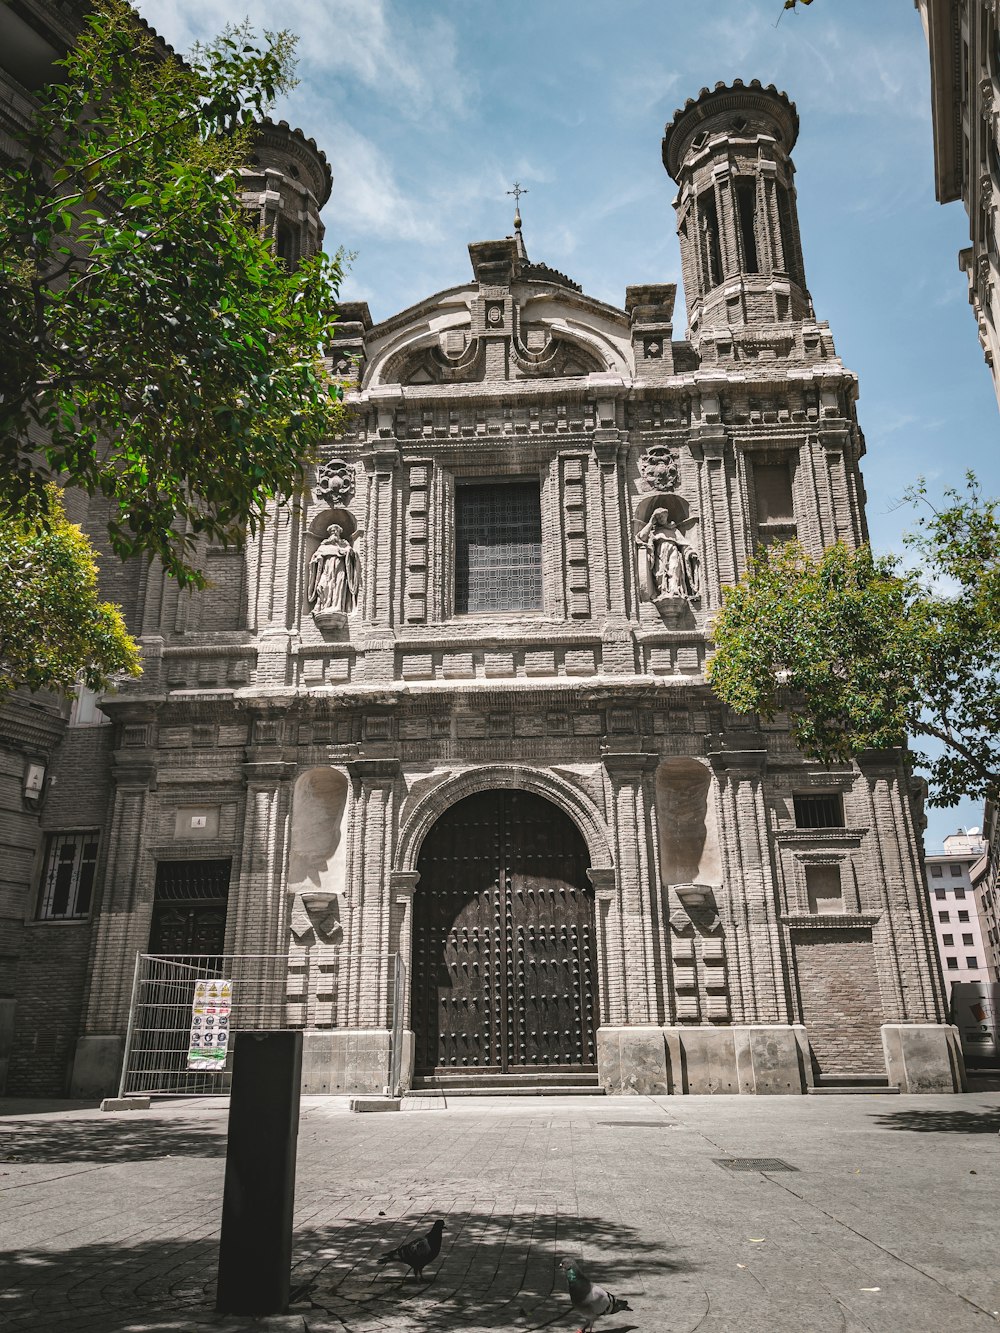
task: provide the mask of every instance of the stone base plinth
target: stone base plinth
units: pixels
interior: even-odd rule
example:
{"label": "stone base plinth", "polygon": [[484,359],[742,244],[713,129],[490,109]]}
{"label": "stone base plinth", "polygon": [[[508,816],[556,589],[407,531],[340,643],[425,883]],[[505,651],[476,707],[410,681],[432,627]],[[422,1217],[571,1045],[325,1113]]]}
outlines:
{"label": "stone base plinth", "polygon": [[382,1094],[391,1081],[391,1033],[386,1030],[345,1029],[341,1030],[306,1030],[303,1034],[302,1093],[315,1095]]}
{"label": "stone base plinth", "polygon": [[967,1091],[966,1074],[958,1030],[953,1025],[937,1024],[887,1024],[882,1026],[881,1033],[890,1085],[898,1087],[902,1093],[947,1093]]}
{"label": "stone base plinth", "polygon": [[70,1097],[84,1099],[101,1099],[116,1095],[119,1087],[124,1049],[124,1038],[119,1035],[84,1035],[77,1040],[70,1087]]}
{"label": "stone base plinth", "polygon": [[610,1094],[802,1094],[812,1082],[806,1031],[799,1025],[751,1025],[726,1027],[655,1027],[601,1028],[598,1033],[598,1065],[600,1085]]}

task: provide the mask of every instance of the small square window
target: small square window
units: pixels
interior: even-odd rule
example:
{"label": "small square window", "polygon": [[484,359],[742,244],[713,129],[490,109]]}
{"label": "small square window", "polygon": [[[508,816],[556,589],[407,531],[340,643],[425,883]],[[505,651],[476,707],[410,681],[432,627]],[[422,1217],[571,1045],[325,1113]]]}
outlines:
{"label": "small square window", "polygon": [[966,968],[976,968],[979,966],[977,956],[966,956]]}
{"label": "small square window", "polygon": [[972,946],[974,943],[974,938],[972,933],[963,933],[962,938],[963,945],[968,946]]}
{"label": "small square window", "polygon": [[943,875],[943,867],[938,864],[931,865],[931,873],[934,878],[941,878]]}
{"label": "small square window", "polygon": [[942,888],[937,888],[934,890],[935,898],[938,900],[946,900],[946,890]]}
{"label": "small square window", "polygon": [[796,828],[813,828],[844,827],[844,820],[842,802],[839,793],[826,795],[793,795],[793,803]]}
{"label": "small square window", "polygon": [[946,957],[946,965],[949,970],[957,970],[958,966],[958,962],[957,958],[953,956]]}
{"label": "small square window", "polygon": [[46,857],[38,915],[43,920],[85,919],[90,911],[98,848],[98,836],[96,832],[50,835],[47,842]]}
{"label": "small square window", "polygon": [[949,933],[944,933],[942,936],[942,942],[945,947],[954,947],[954,935]]}
{"label": "small square window", "polygon": [[958,921],[961,923],[966,923],[970,921],[969,911],[958,911]]}
{"label": "small square window", "polygon": [[950,873],[952,877],[961,877],[962,873],[962,868],[960,864],[950,864]]}
{"label": "small square window", "polygon": [[955,898],[960,899],[964,899],[966,896],[966,891],[964,887],[958,887],[954,889],[954,894]]}
{"label": "small square window", "polygon": [[950,921],[950,913],[947,911],[939,911],[938,916],[939,921],[946,923]]}

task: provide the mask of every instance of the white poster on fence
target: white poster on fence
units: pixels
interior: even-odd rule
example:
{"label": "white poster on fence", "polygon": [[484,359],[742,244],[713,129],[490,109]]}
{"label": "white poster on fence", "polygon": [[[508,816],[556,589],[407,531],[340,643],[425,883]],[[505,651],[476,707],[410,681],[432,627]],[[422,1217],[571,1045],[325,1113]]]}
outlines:
{"label": "white poster on fence", "polygon": [[232,982],[228,979],[199,980],[195,983],[187,1065],[189,1069],[219,1072],[224,1071],[230,1036],[230,1017],[232,994]]}

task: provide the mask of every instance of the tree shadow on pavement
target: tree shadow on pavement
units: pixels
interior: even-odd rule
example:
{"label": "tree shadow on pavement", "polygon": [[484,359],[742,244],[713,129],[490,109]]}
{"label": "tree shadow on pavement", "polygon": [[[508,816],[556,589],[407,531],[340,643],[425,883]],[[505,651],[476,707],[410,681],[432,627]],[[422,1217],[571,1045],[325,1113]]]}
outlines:
{"label": "tree shadow on pavement", "polygon": [[[624,1333],[650,1323],[641,1317],[647,1278],[687,1269],[658,1243],[645,1240],[635,1228],[597,1218],[584,1221],[544,1212],[509,1214],[476,1211],[446,1214],[445,1240],[440,1257],[419,1283],[378,1263],[379,1257],[409,1235],[420,1235],[429,1227],[432,1214],[402,1218],[343,1219],[325,1227],[296,1229],[292,1285],[297,1295],[293,1307],[313,1330],[433,1329],[466,1333],[502,1328],[530,1330],[567,1325],[573,1313],[558,1259],[569,1256],[583,1260],[590,1275],[630,1302],[634,1314],[621,1313],[603,1333]],[[161,1333],[209,1329],[220,1324],[214,1312],[218,1244],[215,1235],[150,1241],[127,1244],[118,1239],[78,1246],[16,1249],[0,1259],[0,1324],[6,1333]]]}
{"label": "tree shadow on pavement", "polygon": [[880,1127],[914,1132],[970,1134],[997,1134],[1000,1129],[1000,1109],[980,1112],[963,1110],[917,1109],[907,1109],[871,1116]]}
{"label": "tree shadow on pavement", "polygon": [[[571,1305],[559,1260],[573,1257],[595,1281],[630,1301],[634,1310],[645,1290],[645,1278],[684,1271],[690,1266],[669,1254],[662,1243],[644,1239],[636,1228],[597,1217],[585,1218],[530,1210],[513,1214],[474,1210],[445,1215],[446,1228],[440,1257],[418,1284],[401,1265],[379,1265],[378,1258],[404,1240],[425,1234],[434,1219],[434,1212],[410,1218],[339,1221],[297,1241],[293,1281],[305,1285],[304,1298],[315,1312],[324,1311],[351,1329],[375,1328],[389,1314],[412,1319],[412,1327],[454,1331],[499,1328],[539,1329],[571,1317]],[[604,1333],[623,1333],[638,1326],[624,1313]]]}
{"label": "tree shadow on pavement", "polygon": [[27,1165],[84,1162],[121,1162],[150,1160],[169,1156],[225,1157],[226,1129],[224,1122],[217,1127],[190,1120],[168,1122],[142,1118],[142,1112],[136,1112],[130,1120],[92,1118],[46,1122],[35,1119],[0,1123],[0,1163]]}

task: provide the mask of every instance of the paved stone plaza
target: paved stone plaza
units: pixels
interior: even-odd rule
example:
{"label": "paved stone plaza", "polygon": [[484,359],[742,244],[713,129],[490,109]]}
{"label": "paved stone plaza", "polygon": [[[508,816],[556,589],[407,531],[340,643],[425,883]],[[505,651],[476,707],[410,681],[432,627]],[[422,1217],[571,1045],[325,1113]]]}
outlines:
{"label": "paved stone plaza", "polygon": [[[575,1329],[557,1260],[570,1254],[630,1302],[633,1314],[608,1320],[602,1333],[724,1333],[912,1333],[987,1329],[1000,1322],[1000,1209],[1000,1091],[956,1096],[908,1096],[469,1099],[446,1106],[419,1101],[399,1115],[352,1115],[342,1099],[307,1098],[303,1104],[296,1214],[295,1317],[274,1323],[291,1331]],[[163,1104],[147,1113],[108,1115],[78,1104],[0,1103],[0,1243],[5,1253],[0,1318],[5,1333],[137,1333],[141,1330],[245,1329],[253,1320],[218,1320],[212,1315],[227,1111],[221,1100]],[[447,1220],[441,1257],[420,1285],[376,1258],[441,1215]],[[779,1157],[795,1171],[731,1172],[719,1158]]]}

